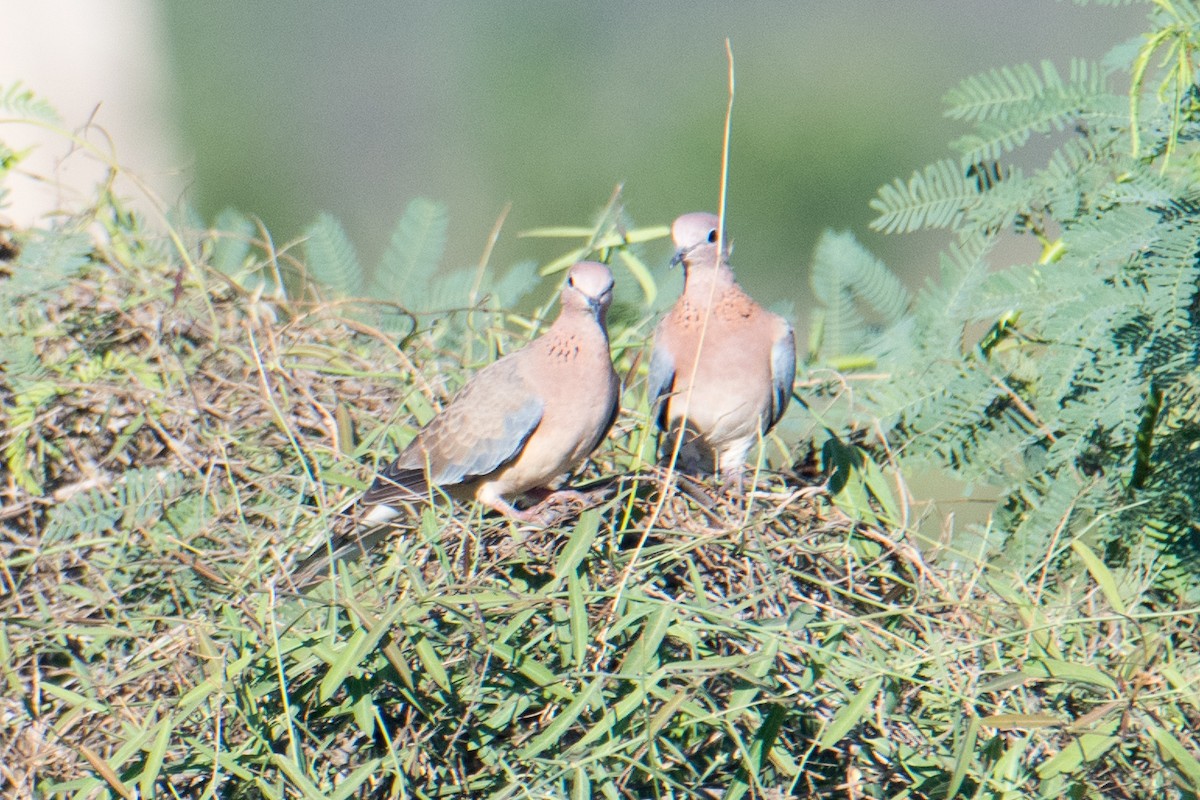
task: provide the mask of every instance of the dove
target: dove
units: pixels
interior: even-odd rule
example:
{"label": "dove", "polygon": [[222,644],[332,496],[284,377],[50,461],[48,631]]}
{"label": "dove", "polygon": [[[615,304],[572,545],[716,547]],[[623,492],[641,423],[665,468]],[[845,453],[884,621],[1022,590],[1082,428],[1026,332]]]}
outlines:
{"label": "dove", "polygon": [[538,521],[538,507],[520,511],[510,501],[530,491],[542,489],[556,478],[573,470],[598,447],[614,423],[619,407],[619,379],[612,365],[605,315],[612,299],[614,279],[608,267],[596,262],[580,262],[571,267],[561,294],[559,316],[545,333],[526,346],[503,357],[476,373],[379,476],[359,501],[365,524],[383,523],[398,515],[402,505],[428,497],[432,486],[457,499],[473,499],[510,518],[528,522]]}
{"label": "dove", "polygon": [[[614,278],[606,265],[582,261],[571,267],[560,296],[560,314],[545,333],[527,345],[491,363],[470,378],[443,409],[413,439],[358,500],[356,513],[341,517],[333,538],[290,571],[291,582],[301,591],[313,585],[333,562],[357,558],[370,550],[384,536],[385,524],[438,490],[457,500],[474,500],[516,521],[543,523],[542,508],[562,495],[580,498],[579,492],[550,492],[546,486],[575,468],[597,448],[615,421],[619,408],[620,383],[612,364],[605,317],[612,298]],[[525,511],[515,507],[511,500],[536,492],[541,502]]]}
{"label": "dove", "polygon": [[665,459],[675,451],[676,435],[682,435],[677,466],[683,472],[704,474],[719,473],[723,482],[740,492],[748,450],[780,420],[790,401],[795,377],[795,348],[793,328],[786,320],[760,306],[738,285],[728,261],[729,248],[718,249],[720,220],[715,214],[696,212],[677,217],[670,230],[677,251],[671,264],[682,263],[685,277],[683,292],[655,330],[648,379],[648,395],[658,427],[669,434],[662,445]]}

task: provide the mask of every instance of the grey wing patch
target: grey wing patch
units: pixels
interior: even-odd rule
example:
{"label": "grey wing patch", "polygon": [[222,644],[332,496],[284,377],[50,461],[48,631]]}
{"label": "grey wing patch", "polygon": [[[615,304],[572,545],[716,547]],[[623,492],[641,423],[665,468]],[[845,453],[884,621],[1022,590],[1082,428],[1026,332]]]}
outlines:
{"label": "grey wing patch", "polygon": [[540,422],[543,414],[543,404],[538,398],[530,397],[522,405],[503,415],[499,430],[480,436],[463,458],[447,462],[430,475],[435,484],[455,484],[471,478],[489,474],[517,456]]}
{"label": "grey wing patch", "polygon": [[790,401],[794,384],[796,369],[796,356],[794,332],[791,326],[785,320],[779,319],[786,331],[773,343],[771,355],[772,401],[768,428],[773,427],[783,415]]}
{"label": "grey wing patch", "polygon": [[647,396],[650,407],[651,416],[656,420],[660,429],[666,430],[666,406],[665,397],[669,392],[674,379],[676,370],[672,354],[661,343],[656,343],[653,349],[648,369],[647,388]]}
{"label": "grey wing patch", "polygon": [[540,422],[543,412],[543,402],[531,393],[512,361],[502,359],[481,371],[461,389],[444,410],[426,425],[391,465],[382,472],[360,501],[365,505],[385,503],[399,499],[411,500],[427,494],[430,485],[451,486],[492,472],[516,457]]}

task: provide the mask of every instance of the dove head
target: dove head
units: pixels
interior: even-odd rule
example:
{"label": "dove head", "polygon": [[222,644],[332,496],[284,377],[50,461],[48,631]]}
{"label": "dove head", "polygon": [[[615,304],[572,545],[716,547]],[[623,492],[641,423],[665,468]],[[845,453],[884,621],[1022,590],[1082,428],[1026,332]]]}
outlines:
{"label": "dove head", "polygon": [[718,216],[707,212],[693,212],[678,217],[671,226],[671,234],[676,250],[683,251],[702,244],[717,244],[720,221]]}
{"label": "dove head", "polygon": [[[718,256],[717,245],[719,237],[720,221],[719,216],[706,212],[695,212],[679,216],[671,225],[671,235],[677,251],[670,264],[684,263],[685,269],[698,266],[718,266],[722,260]],[[727,238],[721,242],[724,256],[728,256],[730,249]]]}
{"label": "dove head", "polygon": [[573,309],[587,310],[603,319],[603,314],[611,303],[614,282],[612,274],[608,267],[598,262],[583,261],[577,263],[570,268],[565,285],[562,291],[561,301],[564,310]]}

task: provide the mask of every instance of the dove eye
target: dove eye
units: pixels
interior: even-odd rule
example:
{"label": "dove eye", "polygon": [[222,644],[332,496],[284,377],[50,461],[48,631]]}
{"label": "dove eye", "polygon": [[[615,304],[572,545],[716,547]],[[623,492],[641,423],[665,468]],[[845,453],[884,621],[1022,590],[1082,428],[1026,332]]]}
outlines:
{"label": "dove eye", "polygon": [[567,285],[569,287],[573,288],[575,287],[575,283],[573,277],[574,276],[568,276]]}
{"label": "dove eye", "polygon": [[709,243],[716,243],[717,239],[717,229],[712,229],[709,233],[707,239]]}

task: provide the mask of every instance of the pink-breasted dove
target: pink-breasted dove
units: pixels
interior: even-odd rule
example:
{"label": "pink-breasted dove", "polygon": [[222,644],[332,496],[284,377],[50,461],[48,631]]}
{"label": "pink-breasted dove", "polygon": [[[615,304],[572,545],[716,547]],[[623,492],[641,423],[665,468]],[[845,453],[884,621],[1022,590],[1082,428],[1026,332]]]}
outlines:
{"label": "pink-breasted dove", "polygon": [[541,505],[523,511],[515,508],[509,499],[545,486],[574,468],[596,449],[611,427],[618,412],[619,380],[613,368],[606,329],[606,313],[612,299],[613,277],[606,265],[582,261],[571,268],[562,292],[560,316],[540,338],[478,371],[378,477],[360,499],[356,513],[340,519],[334,539],[303,560],[291,571],[291,581],[300,590],[312,585],[333,561],[356,558],[369,550],[387,531],[383,524],[397,517],[405,506],[426,500],[437,490],[459,500],[473,499],[516,520],[542,522]]}
{"label": "pink-breasted dove", "polygon": [[536,509],[518,510],[509,500],[542,487],[575,468],[598,447],[613,424],[619,408],[619,380],[612,365],[605,316],[612,299],[613,277],[608,267],[597,262],[580,262],[571,267],[560,298],[561,312],[547,331],[528,345],[497,360],[475,374],[378,477],[359,502],[365,512],[361,520],[368,525],[389,521],[400,513],[398,506],[428,497],[432,485],[457,499],[473,499],[507,516],[524,521],[536,521]]}
{"label": "pink-breasted dove", "polygon": [[737,283],[727,259],[729,249],[718,252],[719,217],[698,211],[678,217],[670,229],[677,252],[671,263],[683,264],[685,283],[681,296],[657,327],[649,369],[648,396],[659,428],[670,435],[663,438],[662,453],[668,460],[675,451],[677,434],[682,433],[677,468],[690,473],[710,474],[719,471],[723,481],[740,491],[744,466],[749,449],[779,421],[788,405],[794,385],[796,356],[793,329],[785,319],[761,307]]}

